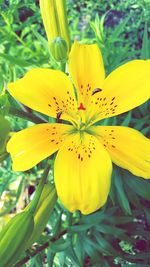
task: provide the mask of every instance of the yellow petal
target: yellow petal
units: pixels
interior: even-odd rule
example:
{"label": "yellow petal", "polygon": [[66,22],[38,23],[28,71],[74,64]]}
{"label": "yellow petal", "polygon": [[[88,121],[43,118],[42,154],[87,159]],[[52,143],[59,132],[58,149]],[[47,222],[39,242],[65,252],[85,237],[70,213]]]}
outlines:
{"label": "yellow petal", "polygon": [[87,109],[88,107],[88,102],[91,97],[93,90],[97,88],[101,88],[105,77],[105,73],[102,56],[100,51],[97,45],[95,44],[90,45],[80,44],[77,42],[75,42],[72,47],[69,58],[69,70],[79,95],[79,103],[83,100],[86,106]]}
{"label": "yellow petal", "polygon": [[73,212],[79,210],[84,214],[88,214],[94,212],[105,204],[109,192],[112,168],[112,164],[109,156],[107,152],[96,138],[93,136],[86,134],[82,137],[82,142],[78,133],[66,141],[63,147],[59,151],[57,155],[55,160],[54,171],[54,176],[57,192],[59,197],[63,204],[69,211]]}
{"label": "yellow petal", "polygon": [[130,110],[140,105],[149,99],[150,93],[150,60],[133,60],[121,66],[112,72],[105,80],[103,86],[102,91],[94,95],[91,101],[90,105],[95,104],[97,107],[97,116],[96,121],[100,120],[100,119],[109,117],[117,115]]}
{"label": "yellow petal", "polygon": [[71,130],[72,130],[72,126],[65,125],[61,124],[53,124],[43,123],[45,124],[41,124],[34,126],[30,127],[19,132],[15,133],[8,143],[7,146],[7,150],[11,155],[13,162],[13,170],[18,171],[23,171],[27,170],[31,168],[41,161],[55,152],[61,147],[63,142],[67,137],[67,133]]}
{"label": "yellow petal", "polygon": [[28,72],[23,78],[13,83],[8,84],[8,88],[11,95],[25,105],[32,109],[55,118],[60,112],[63,112],[61,116],[62,119],[69,119],[70,115],[69,114],[77,110],[77,106],[73,87],[68,77],[64,73],[60,71],[47,69],[37,68],[38,69],[33,69]]}
{"label": "yellow petal", "polygon": [[113,162],[117,165],[128,170],[135,175],[138,176],[145,178],[150,178],[150,140],[143,135],[139,132],[138,131],[128,127],[118,126],[95,126],[97,127],[92,127],[94,132],[99,136],[99,139],[110,154],[111,157]]}

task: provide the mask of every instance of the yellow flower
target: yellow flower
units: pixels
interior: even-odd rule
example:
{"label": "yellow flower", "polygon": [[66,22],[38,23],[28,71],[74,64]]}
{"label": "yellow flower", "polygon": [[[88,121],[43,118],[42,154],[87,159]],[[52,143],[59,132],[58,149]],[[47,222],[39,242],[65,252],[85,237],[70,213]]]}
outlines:
{"label": "yellow flower", "polygon": [[135,175],[145,178],[150,178],[150,141],[139,132],[131,128],[118,126],[96,126],[94,123],[102,119],[111,117],[122,113],[134,108],[143,103],[148,99],[150,84],[150,60],[134,60],[127,63],[118,68],[105,78],[105,74],[102,57],[97,45],[82,45],[75,42],[72,47],[69,59],[69,68],[74,86],[72,84],[69,77],[60,71],[40,68],[30,70],[22,79],[8,85],[9,90],[12,96],[32,109],[55,118],[60,118],[70,123],[45,123],[33,126],[14,134],[8,144],[7,149],[11,154],[13,161],[13,169],[16,171],[24,171],[30,169],[42,160],[54,153],[58,151],[55,161],[54,170],[54,177],[58,195],[65,207],[72,212],[79,209],[83,214],[88,214],[98,209],[105,204],[109,192],[110,186],[112,167],[112,161],[119,166],[125,168]]}

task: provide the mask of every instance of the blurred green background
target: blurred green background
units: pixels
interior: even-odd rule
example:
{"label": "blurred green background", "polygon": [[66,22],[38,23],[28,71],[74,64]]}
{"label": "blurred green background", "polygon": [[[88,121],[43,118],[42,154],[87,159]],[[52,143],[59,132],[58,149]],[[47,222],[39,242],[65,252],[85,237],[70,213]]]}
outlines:
{"label": "blurred green background", "polygon": [[[67,229],[65,237],[61,237],[55,242],[51,242],[49,249],[44,250],[29,261],[25,266],[34,266],[89,267],[112,267],[116,266],[129,267],[150,267],[150,212],[150,185],[149,181],[135,177],[130,173],[114,166],[111,191],[107,204],[104,208],[97,212],[88,216],[82,216],[78,213],[73,215],[67,211],[58,203],[38,244],[43,244],[53,235],[59,235],[62,230]],[[26,119],[22,119],[11,110],[10,105],[19,108],[18,104],[9,96],[3,95],[7,83],[23,76],[26,71],[35,67],[60,68],[50,54],[45,32],[43,26],[38,1],[26,0],[0,0],[0,64],[1,68],[0,75],[0,146],[0,229],[13,215],[21,210],[30,200],[37,184],[44,166],[43,162],[36,167],[23,173],[13,173],[11,169],[11,160],[5,149],[6,144],[10,130],[17,131],[34,124]],[[91,0],[85,1],[67,0],[68,18],[72,43],[74,39],[87,43],[97,42],[103,54],[107,74],[120,65],[135,58],[142,59],[150,59],[150,0],[108,0]],[[104,121],[112,125],[123,125],[133,127],[139,130],[148,137],[150,137],[150,104],[148,102],[125,114]],[[49,179],[53,178],[52,170]]]}

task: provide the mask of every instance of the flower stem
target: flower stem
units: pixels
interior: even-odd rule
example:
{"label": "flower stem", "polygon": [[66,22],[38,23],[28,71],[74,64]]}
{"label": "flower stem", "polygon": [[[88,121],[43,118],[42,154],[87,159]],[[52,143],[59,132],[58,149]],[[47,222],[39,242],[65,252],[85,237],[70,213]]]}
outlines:
{"label": "flower stem", "polygon": [[11,106],[9,111],[10,115],[11,115],[22,118],[26,120],[28,120],[34,123],[47,123],[47,121],[46,120],[35,115],[31,113],[26,112],[22,110],[17,109],[12,107]]}
{"label": "flower stem", "polygon": [[49,162],[47,162],[45,167],[44,172],[41,179],[39,184],[36,190],[33,200],[32,199],[32,204],[29,209],[32,213],[34,213],[37,207],[42,191],[48,176],[48,174],[50,170],[51,166],[50,166]]}
{"label": "flower stem", "polygon": [[66,63],[65,62],[61,62],[60,65],[61,72],[62,70],[65,74],[66,68]]}

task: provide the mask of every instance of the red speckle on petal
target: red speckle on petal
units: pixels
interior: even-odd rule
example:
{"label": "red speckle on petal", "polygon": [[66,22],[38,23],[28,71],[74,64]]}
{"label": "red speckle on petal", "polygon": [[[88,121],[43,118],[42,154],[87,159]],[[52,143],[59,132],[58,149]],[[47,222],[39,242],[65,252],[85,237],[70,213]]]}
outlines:
{"label": "red speckle on petal", "polygon": [[80,103],[80,107],[79,105],[78,110],[86,110],[86,109],[83,104],[84,103]]}

